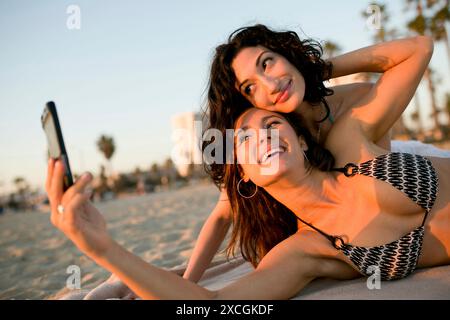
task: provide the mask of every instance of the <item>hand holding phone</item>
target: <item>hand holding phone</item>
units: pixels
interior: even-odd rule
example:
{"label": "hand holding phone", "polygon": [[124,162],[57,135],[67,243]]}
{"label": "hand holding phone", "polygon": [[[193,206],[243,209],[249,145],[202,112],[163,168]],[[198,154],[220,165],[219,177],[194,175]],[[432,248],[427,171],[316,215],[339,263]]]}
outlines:
{"label": "hand holding phone", "polygon": [[42,126],[45,132],[47,138],[48,146],[49,156],[54,159],[59,159],[63,162],[65,170],[63,186],[65,192],[69,187],[73,185],[73,179],[72,174],[70,168],[68,156],[66,151],[61,128],[59,120],[57,114],[55,103],[52,101],[46,103],[46,105],[42,114],[41,119]]}

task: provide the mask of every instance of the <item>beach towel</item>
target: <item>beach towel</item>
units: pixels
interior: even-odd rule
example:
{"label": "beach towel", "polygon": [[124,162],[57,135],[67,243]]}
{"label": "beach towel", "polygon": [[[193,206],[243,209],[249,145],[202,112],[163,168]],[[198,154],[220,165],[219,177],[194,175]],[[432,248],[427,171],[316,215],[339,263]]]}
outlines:
{"label": "beach towel", "polygon": [[430,144],[422,143],[423,142],[413,140],[407,141],[391,140],[391,150],[395,152],[399,152],[410,153],[424,156],[441,157],[450,158],[450,150],[442,149]]}
{"label": "beach towel", "polygon": [[[427,299],[450,300],[450,265],[437,267],[418,269],[411,275],[404,279],[392,281],[381,281],[379,287],[373,285],[371,281],[364,277],[351,280],[318,279],[313,281],[292,298],[292,300],[352,300],[356,299],[363,300],[407,300]],[[218,262],[206,270],[204,275],[198,284],[210,290],[218,290],[230,284],[254,270],[252,265],[241,257],[230,261],[224,261]],[[121,283],[102,283],[100,290],[81,290],[68,293],[62,296],[60,300],[103,299],[113,300],[122,299],[131,299],[130,295],[110,297],[120,289]],[[169,270],[179,273],[185,270],[185,266],[179,266]]]}

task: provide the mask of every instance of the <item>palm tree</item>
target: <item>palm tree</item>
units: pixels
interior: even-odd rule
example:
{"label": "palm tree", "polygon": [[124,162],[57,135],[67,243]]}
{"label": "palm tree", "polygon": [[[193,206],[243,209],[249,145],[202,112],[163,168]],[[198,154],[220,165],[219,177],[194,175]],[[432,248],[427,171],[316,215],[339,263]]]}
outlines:
{"label": "palm tree", "polygon": [[166,181],[167,182],[162,184],[172,183],[177,177],[177,171],[171,158],[167,158],[162,166],[163,175],[162,179]]}
{"label": "palm tree", "polygon": [[159,168],[157,163],[153,163],[151,166],[150,171],[150,173],[155,174],[157,174],[159,172]]}
{"label": "palm tree", "polygon": [[446,27],[446,23],[450,21],[450,0],[445,0],[441,1],[435,0],[427,0],[427,8],[433,8],[437,4],[441,5],[430,19],[430,32],[434,39],[434,40],[440,42],[441,40],[445,44],[447,52],[448,60],[448,64],[450,68],[450,45],[448,37],[448,33]]}
{"label": "palm tree", "polygon": [[450,132],[450,93],[446,93],[446,98],[445,109],[447,114],[448,124],[446,132],[447,138],[447,139],[450,138],[449,134]]}
{"label": "palm tree", "polygon": [[[408,29],[418,34],[423,35],[430,33],[430,25],[429,20],[424,16],[423,5],[423,0],[406,0],[409,8],[411,4],[415,4],[415,9],[416,15],[407,25]],[[432,76],[432,72],[429,67],[425,70],[424,77],[428,84],[428,88],[430,93],[432,113],[431,116],[433,119],[435,130],[434,130],[436,135],[441,135],[441,130],[439,121],[438,117],[439,113],[439,110],[436,103],[435,92],[435,86],[433,82]]]}
{"label": "palm tree", "polygon": [[338,44],[332,41],[328,40],[326,40],[324,46],[324,57],[328,59],[335,56],[340,53],[342,49],[341,48]]}
{"label": "palm tree", "polygon": [[99,183],[97,187],[96,188],[96,193],[98,193],[100,197],[100,201],[104,199],[104,196],[108,190],[107,175],[106,177],[105,171],[105,167],[102,165],[100,165]]}
{"label": "palm tree", "polygon": [[429,28],[428,26],[428,22],[423,13],[423,0],[406,0],[407,2],[407,7],[408,9],[415,5],[415,10],[416,16],[411,20],[407,23],[407,28],[417,33],[418,34],[423,35],[427,32]]}
{"label": "palm tree", "polygon": [[[323,58],[325,59],[329,59],[337,55],[341,52],[341,47],[336,43],[332,41],[328,40],[326,40],[324,45],[323,46],[324,51],[323,52]],[[339,80],[336,78],[335,78],[332,80],[335,85],[339,84]]]}
{"label": "palm tree", "polygon": [[421,110],[419,97],[417,91],[416,92],[414,96],[415,108],[416,110],[411,114],[411,118],[415,123],[417,127],[417,131],[420,137],[423,137],[424,135],[424,131],[420,117],[420,110]]}
{"label": "palm tree", "polygon": [[171,158],[167,158],[164,163],[164,168],[168,169],[172,169],[174,166],[174,164]]}
{"label": "palm tree", "polygon": [[107,136],[108,135],[103,135],[98,139],[97,143],[98,149],[99,147],[100,152],[102,152],[106,159],[108,163],[109,172],[110,176],[112,174],[112,170],[111,159],[116,149],[113,137]]}
{"label": "palm tree", "polygon": [[450,122],[450,93],[447,93],[446,96],[446,110],[448,114],[448,118]]}
{"label": "palm tree", "polygon": [[[377,30],[373,35],[373,42],[376,43],[384,42],[398,37],[397,31],[395,28],[389,29],[386,27],[390,19],[390,16],[387,10],[387,6],[385,4],[381,4],[376,2],[372,2],[371,5],[376,6],[380,9],[381,21],[380,19],[381,28],[375,30]],[[367,19],[371,15],[363,10],[362,16]]]}
{"label": "palm tree", "polygon": [[[23,209],[28,207],[27,193],[29,192],[30,188],[30,187],[27,181],[22,177],[16,177],[13,181],[17,189],[17,195],[19,196],[15,201],[16,208],[21,208]],[[12,199],[13,198],[15,196],[11,195]]]}
{"label": "palm tree", "polygon": [[[374,44],[388,41],[394,39],[398,37],[398,31],[394,28],[390,29],[387,27],[390,19],[390,15],[388,12],[386,4],[381,4],[373,1],[370,5],[379,7],[381,19],[380,22],[381,27],[373,34],[372,39]],[[393,127],[394,136],[398,134],[406,134],[407,128],[404,123],[404,119],[402,114],[396,122]],[[366,81],[373,82],[378,80],[378,75],[371,73],[365,72],[362,76],[363,80]],[[366,11],[362,11],[362,15],[365,19],[369,18],[370,14]]]}
{"label": "palm tree", "polygon": [[17,189],[18,194],[19,194],[23,195],[29,188],[29,186],[25,178],[21,177],[16,177],[13,181]]}
{"label": "palm tree", "polygon": [[[432,80],[427,82],[428,84],[428,88],[431,94],[432,103],[435,104],[437,103],[434,101],[436,96],[434,84],[436,83],[440,83],[442,80],[437,74],[431,67],[428,67],[426,71],[428,73],[428,77]],[[433,110],[433,114],[430,116],[434,121],[437,128],[441,129],[441,126],[439,120],[438,122],[439,115],[442,111],[436,107],[437,108]]]}

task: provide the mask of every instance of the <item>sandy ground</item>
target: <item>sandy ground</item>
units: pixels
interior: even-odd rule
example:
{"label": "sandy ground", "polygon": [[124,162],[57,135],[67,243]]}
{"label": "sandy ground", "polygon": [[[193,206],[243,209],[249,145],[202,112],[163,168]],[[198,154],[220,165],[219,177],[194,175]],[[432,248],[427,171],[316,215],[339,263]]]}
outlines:
{"label": "sandy ground", "polygon": [[[113,237],[121,244],[150,263],[167,269],[186,264],[193,248],[198,234],[204,222],[216,203],[219,193],[212,184],[202,184],[183,188],[179,190],[155,193],[142,196],[129,197],[96,204],[107,220],[109,229]],[[0,299],[43,299],[51,297],[66,287],[66,282],[70,275],[66,271],[69,266],[75,265],[81,268],[81,289],[89,289],[93,288],[108,278],[109,273],[96,265],[93,261],[83,255],[56,229],[50,224],[49,213],[31,212],[0,214]],[[428,269],[423,270],[403,281],[405,287],[389,284],[392,289],[390,297],[387,290],[379,297],[390,299],[420,287],[429,288],[428,295],[420,298],[450,298],[450,266]],[[205,286],[209,280],[212,287],[223,286],[231,280],[238,278],[250,270],[245,264],[243,269],[231,269],[230,273],[223,280],[220,273],[228,270],[230,266],[224,265],[217,276],[205,280]],[[321,290],[317,290],[322,298],[342,297],[344,287],[349,289],[348,297],[361,297],[368,292],[355,289],[351,283],[339,283],[328,296]],[[215,261],[224,260],[224,254],[216,256]],[[440,145],[439,147],[449,150],[450,145]]]}
{"label": "sandy ground", "polygon": [[[195,244],[196,238],[205,220],[215,205],[219,194],[217,189],[211,184],[203,184],[183,188],[179,190],[156,193],[105,202],[96,204],[108,222],[108,228],[114,239],[145,260],[157,266],[169,268],[186,263]],[[8,213],[0,216],[0,299],[45,299],[63,289],[70,274],[66,273],[68,266],[79,265],[81,272],[81,289],[91,289],[109,277],[109,273],[95,264],[92,260],[81,254],[70,241],[51,225],[48,214],[37,212],[24,212],[20,213]]]}

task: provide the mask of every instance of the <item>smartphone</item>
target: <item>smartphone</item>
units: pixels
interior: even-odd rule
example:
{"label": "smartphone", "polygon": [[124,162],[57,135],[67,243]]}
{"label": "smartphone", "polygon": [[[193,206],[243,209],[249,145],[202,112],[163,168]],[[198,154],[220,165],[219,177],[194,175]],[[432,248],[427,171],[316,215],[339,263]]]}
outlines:
{"label": "smartphone", "polygon": [[41,117],[41,123],[47,138],[49,156],[54,159],[60,160],[63,162],[65,170],[63,182],[63,188],[65,192],[69,187],[73,185],[73,179],[72,174],[70,168],[69,161],[64,142],[60,123],[57,115],[56,106],[53,101],[46,102],[46,104]]}

